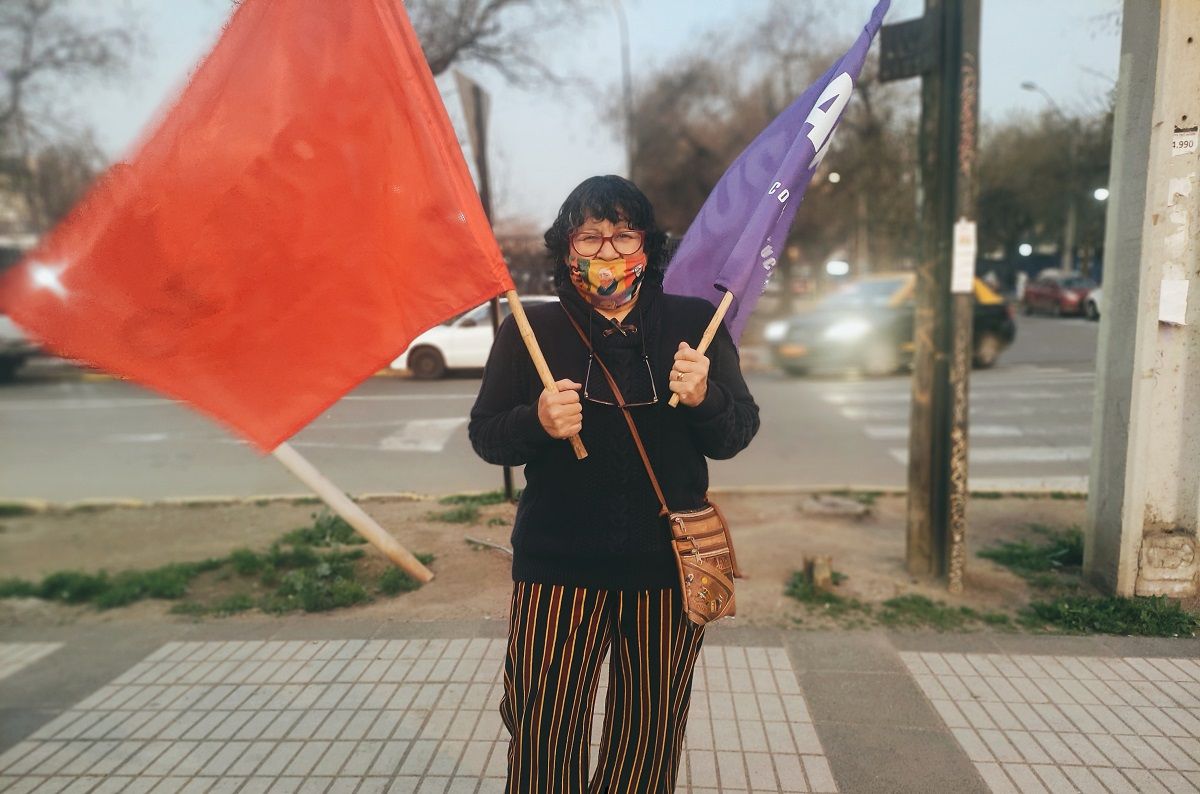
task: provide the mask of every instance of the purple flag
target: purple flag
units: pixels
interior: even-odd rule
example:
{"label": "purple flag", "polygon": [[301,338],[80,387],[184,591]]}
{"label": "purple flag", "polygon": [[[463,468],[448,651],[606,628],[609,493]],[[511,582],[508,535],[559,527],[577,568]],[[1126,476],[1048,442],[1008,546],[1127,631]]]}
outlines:
{"label": "purple flag", "polygon": [[871,43],[891,2],[879,0],[867,25],[847,53],[774,120],[736,159],[714,188],[685,235],[665,275],[664,288],[667,293],[702,297],[717,305],[727,290],[735,296],[724,320],[736,343],[786,242],[787,234],[813,173],[828,150],[834,130],[849,99]]}

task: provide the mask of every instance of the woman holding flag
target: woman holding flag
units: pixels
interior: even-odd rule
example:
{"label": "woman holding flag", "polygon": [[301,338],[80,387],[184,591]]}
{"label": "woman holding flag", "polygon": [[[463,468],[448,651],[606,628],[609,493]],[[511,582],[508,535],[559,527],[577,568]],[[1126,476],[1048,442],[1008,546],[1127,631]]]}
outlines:
{"label": "woman holding flag", "polygon": [[[674,511],[702,507],[708,487],[707,458],[728,459],[747,446],[759,428],[758,409],[741,375],[737,349],[723,325],[705,355],[694,349],[714,313],[707,300],[664,294],[665,235],[656,227],[651,203],[633,183],[616,175],[588,178],[569,195],[545,237],[561,302],[532,307],[527,315],[552,372],[560,378],[557,392],[544,389],[511,317],[499,329],[471,415],[469,433],[476,452],[488,463],[525,466],[526,481],[513,530],[513,588],[501,715],[510,733],[508,791],[674,792],[694,669],[704,630],[689,621],[682,607],[669,529],[621,408],[628,407],[667,502]],[[592,712],[601,663],[610,649],[608,688],[598,766],[589,782],[588,757]],[[564,440],[578,433],[589,456],[579,461]],[[671,394],[680,396],[680,408],[666,405]]]}

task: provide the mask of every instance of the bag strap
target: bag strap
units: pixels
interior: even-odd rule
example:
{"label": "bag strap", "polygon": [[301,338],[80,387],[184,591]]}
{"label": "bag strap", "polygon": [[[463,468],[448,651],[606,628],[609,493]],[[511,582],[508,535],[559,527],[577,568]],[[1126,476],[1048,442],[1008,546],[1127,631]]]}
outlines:
{"label": "bag strap", "polygon": [[629,428],[636,446],[661,506],[660,515],[665,516],[670,513],[665,498],[658,482],[638,431],[629,410],[625,405],[625,400],[609,370],[594,349],[590,341],[578,323],[564,306],[563,311],[595,361],[600,367],[609,385]]}

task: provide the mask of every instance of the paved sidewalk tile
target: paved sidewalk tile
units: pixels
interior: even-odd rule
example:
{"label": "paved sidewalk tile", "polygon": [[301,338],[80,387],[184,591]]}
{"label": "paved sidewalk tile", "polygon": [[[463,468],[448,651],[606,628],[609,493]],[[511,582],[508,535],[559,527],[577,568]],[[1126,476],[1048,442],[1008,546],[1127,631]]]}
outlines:
{"label": "paved sidewalk tile", "polygon": [[[499,718],[504,639],[201,641],[167,643],[0,756],[0,790],[50,792],[482,792],[503,790],[508,737]],[[693,696],[677,792],[835,792],[836,786],[786,652],[781,647],[748,647],[706,645],[696,666]],[[59,645],[10,643],[0,646],[16,664],[28,664]],[[592,744],[592,768],[601,739],[607,665],[598,692]]]}
{"label": "paved sidewalk tile", "polygon": [[1183,658],[1090,657],[901,652],[903,661],[993,792],[1114,792],[1200,792],[1200,662]]}
{"label": "paved sidewalk tile", "polygon": [[45,642],[1,642],[0,647],[0,681],[50,654],[62,647],[63,643]]}

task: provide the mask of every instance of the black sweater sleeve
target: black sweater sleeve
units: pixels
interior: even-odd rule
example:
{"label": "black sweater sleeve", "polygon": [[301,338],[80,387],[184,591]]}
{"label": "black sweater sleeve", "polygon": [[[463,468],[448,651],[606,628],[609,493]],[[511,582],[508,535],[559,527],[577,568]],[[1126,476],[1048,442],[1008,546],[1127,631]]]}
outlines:
{"label": "black sweater sleeve", "polygon": [[719,328],[706,354],[710,361],[708,391],[704,400],[694,408],[680,407],[686,411],[693,436],[700,451],[710,459],[729,459],[749,445],[760,426],[759,409],[748,389],[741,372],[739,353],[723,322]]}
{"label": "black sweater sleeve", "polygon": [[513,466],[525,464],[554,440],[545,430],[538,419],[536,402],[529,402],[532,381],[536,376],[532,362],[513,319],[511,315],[501,324],[487,361],[479,393],[470,414],[468,434],[475,452],[488,463]]}

